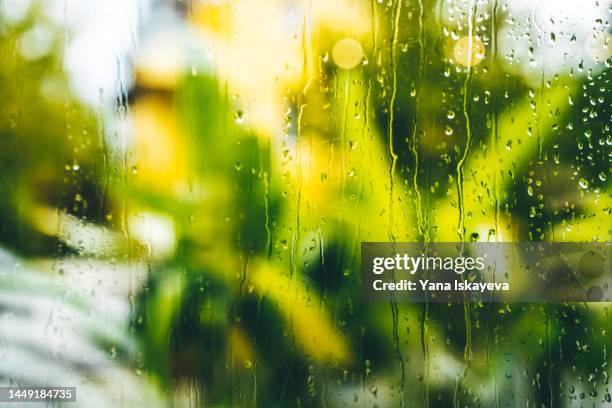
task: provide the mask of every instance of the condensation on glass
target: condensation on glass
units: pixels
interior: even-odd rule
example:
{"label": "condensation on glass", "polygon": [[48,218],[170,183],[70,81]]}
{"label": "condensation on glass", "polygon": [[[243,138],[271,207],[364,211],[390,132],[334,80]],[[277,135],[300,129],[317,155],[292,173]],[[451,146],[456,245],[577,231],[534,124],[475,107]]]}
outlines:
{"label": "condensation on glass", "polygon": [[607,242],[611,233],[610,6],[606,1],[378,0],[149,1],[4,0],[0,6],[0,385],[77,387],[77,406],[406,406],[533,407],[610,406],[610,309],[607,303],[443,303],[367,302],[361,297],[360,242]]}

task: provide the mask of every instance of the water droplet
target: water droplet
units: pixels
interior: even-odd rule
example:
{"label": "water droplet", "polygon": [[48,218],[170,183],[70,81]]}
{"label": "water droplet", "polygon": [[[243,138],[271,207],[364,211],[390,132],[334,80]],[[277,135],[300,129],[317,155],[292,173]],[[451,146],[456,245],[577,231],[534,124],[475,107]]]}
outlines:
{"label": "water droplet", "polygon": [[244,115],[243,111],[239,110],[236,113],[235,118],[235,122],[240,125],[244,123]]}

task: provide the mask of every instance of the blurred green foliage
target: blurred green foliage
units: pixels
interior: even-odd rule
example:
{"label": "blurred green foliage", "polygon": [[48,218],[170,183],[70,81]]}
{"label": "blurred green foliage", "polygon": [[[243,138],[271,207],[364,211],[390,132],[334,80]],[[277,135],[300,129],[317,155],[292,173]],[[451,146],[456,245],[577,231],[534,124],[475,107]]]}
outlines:
{"label": "blurred green foliage", "polygon": [[[360,241],[521,241],[610,240],[610,153],[609,62],[597,73],[561,75],[534,87],[499,63],[501,56],[488,53],[480,64],[467,68],[449,58],[454,43],[443,35],[433,2],[394,3],[389,6],[375,4],[373,39],[362,40],[367,63],[348,71],[337,67],[329,53],[338,36],[330,30],[313,50],[319,71],[285,92],[284,134],[270,135],[248,123],[249,111],[237,104],[216,72],[184,72],[169,90],[137,82],[129,114],[159,120],[165,126],[154,126],[177,147],[174,167],[160,179],[162,164],[139,154],[139,143],[156,145],[155,133],[135,120],[136,146],[132,157],[114,152],[101,121],[72,97],[60,64],[61,51],[31,62],[15,53],[17,39],[35,20],[2,30],[0,77],[0,182],[2,186],[0,242],[26,257],[78,257],[80,251],[40,228],[39,208],[51,208],[121,236],[111,261],[145,263],[149,269],[145,285],[134,294],[130,331],[140,342],[144,371],[169,397],[186,388],[202,404],[224,406],[398,406],[554,406],[585,398],[595,407],[608,401],[609,304],[369,304],[360,300],[359,247]],[[140,212],[161,214],[172,222],[176,243],[169,255],[158,256],[156,249],[130,232],[129,217]],[[504,16],[489,16],[476,34],[490,51]],[[50,79],[64,86],[50,96],[43,91]],[[187,184],[187,192],[177,192],[174,182]]]}

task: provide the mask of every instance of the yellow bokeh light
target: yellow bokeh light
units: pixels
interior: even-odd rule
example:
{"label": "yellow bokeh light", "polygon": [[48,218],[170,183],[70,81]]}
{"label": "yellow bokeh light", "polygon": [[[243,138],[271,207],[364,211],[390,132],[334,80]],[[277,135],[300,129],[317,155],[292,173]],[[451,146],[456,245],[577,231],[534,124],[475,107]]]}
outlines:
{"label": "yellow bokeh light", "polygon": [[483,42],[475,37],[471,36],[464,36],[457,41],[454,47],[454,58],[457,63],[466,66],[474,66],[479,64],[485,57],[486,48]]}
{"label": "yellow bokeh light", "polygon": [[332,52],[332,57],[335,64],[342,69],[349,70],[354,68],[361,63],[364,55],[361,43],[355,39],[347,37],[340,40],[334,45]]}

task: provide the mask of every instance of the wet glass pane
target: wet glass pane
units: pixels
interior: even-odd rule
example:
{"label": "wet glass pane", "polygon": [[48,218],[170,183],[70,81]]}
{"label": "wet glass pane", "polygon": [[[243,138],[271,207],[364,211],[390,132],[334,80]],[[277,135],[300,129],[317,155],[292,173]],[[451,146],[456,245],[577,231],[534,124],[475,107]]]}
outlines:
{"label": "wet glass pane", "polygon": [[[611,360],[610,273],[612,144],[610,98],[612,5],[608,1],[498,0],[105,0],[0,0],[0,405],[110,407],[202,406],[425,407],[612,407],[609,373]],[[428,248],[438,243],[455,243],[462,250],[475,243],[585,243],[605,249],[554,258],[553,266],[586,291],[586,298],[531,299],[529,280],[517,280],[512,299],[436,301],[392,296],[387,302],[364,297],[363,242],[418,243]],[[531,276],[541,276],[546,265],[515,251],[513,255]],[[509,266],[499,278],[508,280],[520,272]],[[573,276],[572,261],[581,275]]]}

